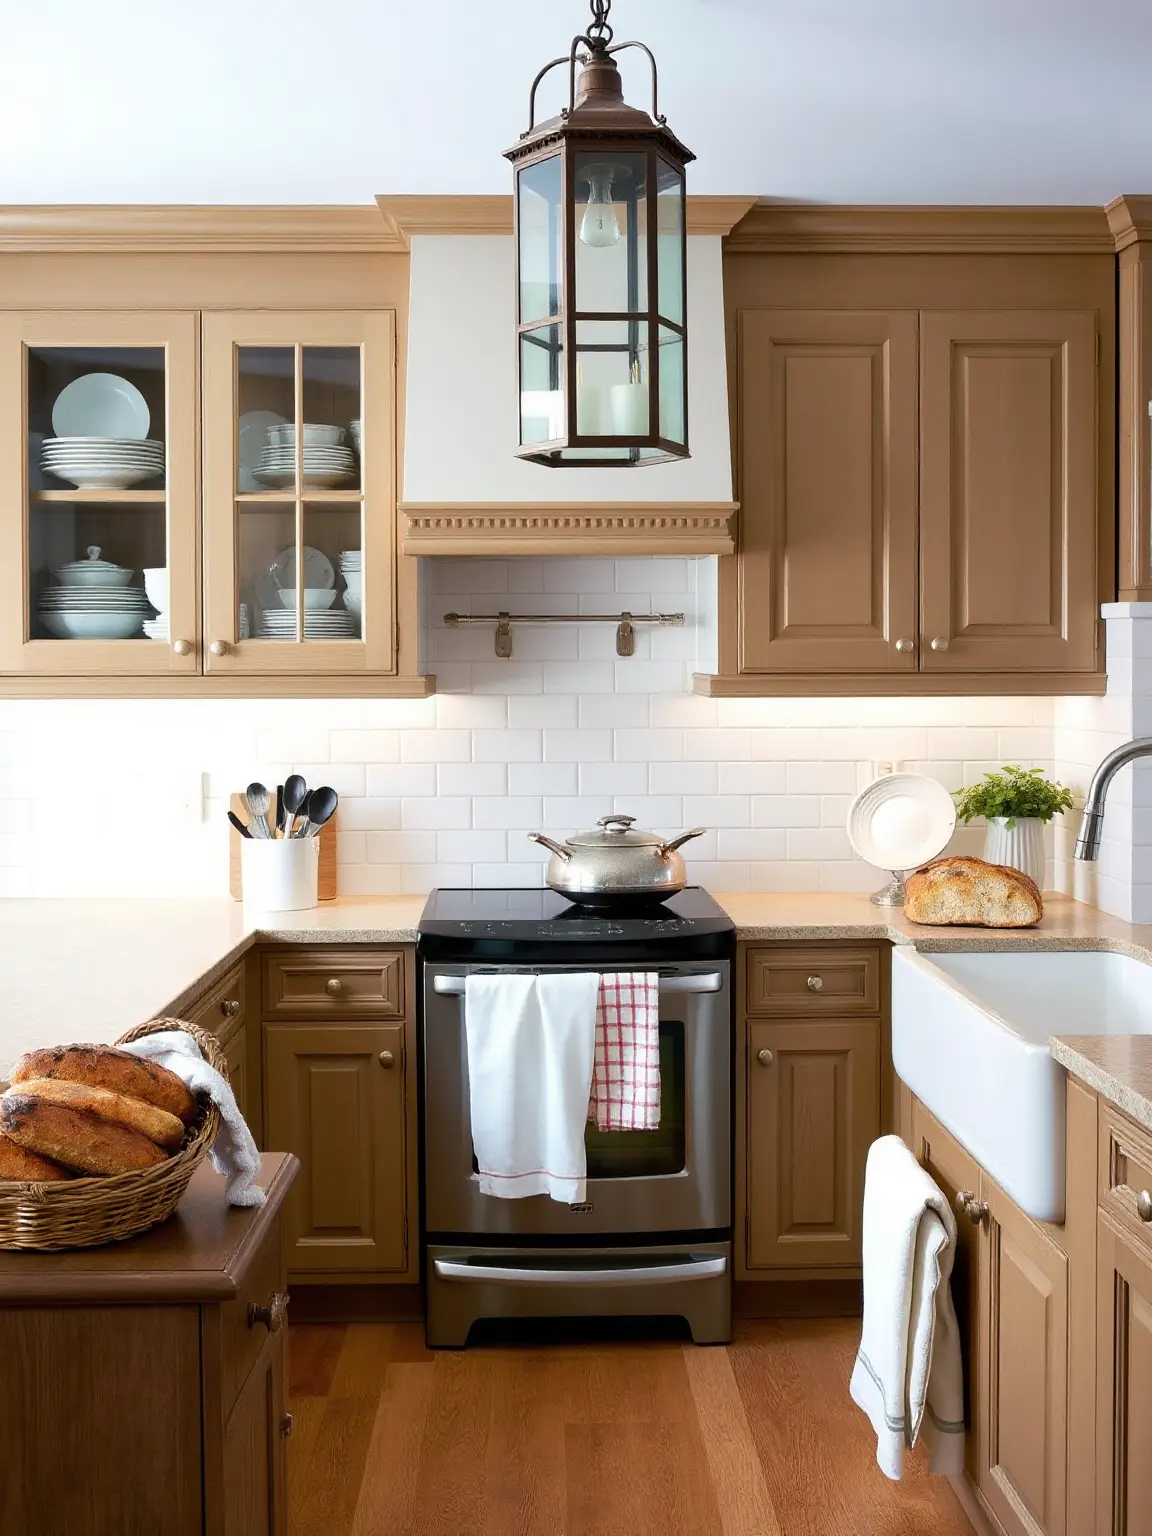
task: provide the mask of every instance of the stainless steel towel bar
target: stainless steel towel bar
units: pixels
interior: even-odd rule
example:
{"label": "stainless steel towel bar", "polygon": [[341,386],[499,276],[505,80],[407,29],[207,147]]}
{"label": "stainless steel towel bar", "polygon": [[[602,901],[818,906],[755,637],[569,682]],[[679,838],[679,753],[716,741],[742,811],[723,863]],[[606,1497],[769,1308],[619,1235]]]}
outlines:
{"label": "stainless steel towel bar", "polygon": [[524,1266],[435,1258],[434,1264],[435,1273],[439,1279],[479,1284],[542,1285],[598,1285],[608,1287],[625,1287],[701,1280],[723,1276],[728,1263],[724,1256],[687,1256],[682,1262],[637,1264],[629,1267],[610,1267],[598,1270],[559,1266],[530,1268]]}
{"label": "stainless steel towel bar", "polygon": [[633,655],[635,650],[635,624],[651,624],[665,626],[682,626],[685,620],[684,613],[633,614],[625,611],[617,614],[561,615],[516,615],[505,612],[487,615],[464,615],[454,612],[443,614],[444,623],[451,627],[473,624],[495,624],[495,653],[498,658],[507,659],[512,655],[511,625],[610,623],[617,625],[616,648],[617,654],[625,657]]}
{"label": "stainless steel towel bar", "polygon": [[[667,994],[680,993],[715,993],[722,989],[722,977],[718,972],[678,975],[660,978],[660,991]],[[461,996],[465,994],[466,979],[465,975],[436,974],[433,978],[433,989],[436,994],[446,996]],[[505,974],[541,974],[540,970],[525,967],[513,969]],[[503,973],[496,971],[475,971],[471,974],[495,975]]]}

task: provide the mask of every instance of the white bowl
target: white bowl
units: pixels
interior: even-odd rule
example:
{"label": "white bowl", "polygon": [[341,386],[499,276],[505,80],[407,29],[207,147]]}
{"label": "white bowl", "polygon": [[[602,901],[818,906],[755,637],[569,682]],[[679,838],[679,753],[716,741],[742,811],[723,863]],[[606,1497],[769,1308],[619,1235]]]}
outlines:
{"label": "white bowl", "polygon": [[[312,588],[304,590],[304,605],[306,610],[322,610],[331,608],[335,602],[336,594],[335,589]],[[281,605],[286,609],[295,609],[297,605],[297,595],[295,589],[281,589],[278,594]]]}
{"label": "white bowl", "polygon": [[343,578],[347,586],[351,590],[360,591],[362,588],[362,572],[357,569],[350,570],[344,569],[342,573]]}
{"label": "white bowl", "polygon": [[167,567],[145,568],[143,572],[145,589],[149,600],[153,606],[163,614],[167,611],[169,604],[169,580]]}
{"label": "white bowl", "polygon": [[79,489],[128,489],[145,481],[157,478],[163,473],[163,466],[145,466],[140,468],[91,466],[66,468],[62,466],[56,469],[44,463],[43,470],[55,478],[72,484]]}
{"label": "white bowl", "polygon": [[62,639],[85,640],[111,640],[132,638],[141,635],[142,618],[140,612],[89,613],[65,611],[40,613],[41,620],[50,633]]}
{"label": "white bowl", "polygon": [[52,571],[60,585],[92,589],[121,588],[130,584],[135,568],[128,568],[97,560],[76,561]]}
{"label": "white bowl", "polygon": [[359,619],[362,613],[362,593],[358,590],[348,589],[343,596],[343,605],[345,609]]}
{"label": "white bowl", "polygon": [[[305,446],[338,446],[343,444],[346,434],[345,429],[339,426],[311,423],[303,423],[303,441]],[[295,423],[285,423],[281,425],[271,425],[267,428],[269,443],[280,446],[295,446]]]}

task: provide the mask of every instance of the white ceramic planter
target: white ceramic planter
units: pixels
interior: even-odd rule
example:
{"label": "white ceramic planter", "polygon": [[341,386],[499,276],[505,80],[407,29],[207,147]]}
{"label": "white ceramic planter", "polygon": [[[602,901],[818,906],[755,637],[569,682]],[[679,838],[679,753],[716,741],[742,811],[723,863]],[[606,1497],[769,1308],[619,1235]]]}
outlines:
{"label": "white ceramic planter", "polygon": [[1008,818],[996,817],[988,821],[984,856],[990,862],[1015,868],[1030,876],[1040,889],[1044,889],[1045,857],[1043,838],[1043,823],[1037,818],[1017,818],[1013,827],[1008,825]]}
{"label": "white ceramic planter", "polygon": [[244,906],[254,910],[274,912],[312,909],[318,904],[319,837],[265,840],[245,839],[241,840],[241,869]]}

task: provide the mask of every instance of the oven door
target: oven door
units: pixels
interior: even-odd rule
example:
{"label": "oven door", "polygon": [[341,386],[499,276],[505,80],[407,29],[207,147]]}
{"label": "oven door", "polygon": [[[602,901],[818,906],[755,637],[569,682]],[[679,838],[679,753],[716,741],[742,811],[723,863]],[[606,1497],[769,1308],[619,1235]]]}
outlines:
{"label": "oven door", "polygon": [[472,1145],[464,1013],[465,976],[471,971],[487,974],[588,970],[587,966],[526,967],[429,964],[425,967],[423,1052],[426,1219],[428,1234],[538,1237],[720,1232],[730,1227],[731,1116],[730,1111],[731,1016],[729,962],[723,961],[660,970],[661,1125],[657,1131],[603,1133],[591,1123],[586,1132],[588,1167],[587,1200],[572,1207],[542,1196],[507,1201],[479,1193]]}

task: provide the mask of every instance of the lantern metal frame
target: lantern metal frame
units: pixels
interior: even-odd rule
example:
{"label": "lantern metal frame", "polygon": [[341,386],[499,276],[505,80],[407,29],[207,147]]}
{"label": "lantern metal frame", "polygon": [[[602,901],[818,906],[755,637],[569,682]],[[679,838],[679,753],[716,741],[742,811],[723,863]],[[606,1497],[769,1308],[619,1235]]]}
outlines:
{"label": "lantern metal frame", "polygon": [[[563,388],[563,432],[540,442],[521,443],[516,456],[550,467],[627,467],[689,458],[688,386],[686,165],[696,157],[669,128],[659,109],[658,65],[650,48],[640,41],[614,42],[608,15],[612,0],[589,0],[594,20],[588,31],[573,38],[569,52],[545,64],[531,84],[528,127],[505,157],[515,166],[516,334],[521,436],[523,432],[524,338],[543,331],[555,332],[559,344],[538,342],[550,351],[549,375],[553,392]],[[626,231],[627,310],[577,310],[577,160],[591,152],[612,158],[627,154],[644,159],[643,197],[631,199]],[[580,433],[578,418],[578,370],[581,353],[627,352],[630,375],[646,349],[648,370],[648,432],[632,434]],[[553,158],[560,160],[559,232],[550,243],[550,269],[563,279],[555,312],[524,319],[522,313],[521,177],[527,169]],[[679,177],[679,321],[660,313],[660,247],[659,209],[661,161]],[[660,394],[663,386],[660,350],[665,332],[682,346],[682,442],[661,434]],[[638,48],[650,61],[652,81],[652,114],[625,104],[615,55]],[[569,103],[555,118],[536,124],[536,94],[547,74],[566,63],[569,70]],[[577,329],[588,321],[627,325],[627,341],[577,345]],[[647,307],[639,307],[639,276],[643,262]],[[644,207],[644,233],[641,238],[636,213]]]}

